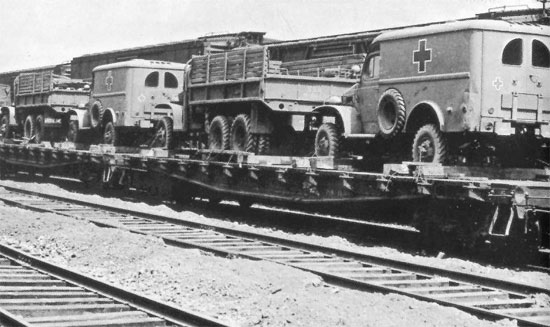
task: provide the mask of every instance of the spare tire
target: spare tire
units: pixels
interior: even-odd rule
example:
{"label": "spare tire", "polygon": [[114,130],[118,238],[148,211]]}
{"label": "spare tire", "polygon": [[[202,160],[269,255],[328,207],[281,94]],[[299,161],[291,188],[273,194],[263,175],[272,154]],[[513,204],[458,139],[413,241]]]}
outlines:
{"label": "spare tire", "polygon": [[101,101],[97,100],[96,99],[89,107],[90,124],[92,128],[97,128],[100,126],[102,117],[103,115],[103,107]]}
{"label": "spare tire", "polygon": [[406,108],[402,94],[397,89],[388,89],[381,95],[378,106],[377,113],[378,123],[381,135],[387,138],[393,137],[403,130],[406,116]]}

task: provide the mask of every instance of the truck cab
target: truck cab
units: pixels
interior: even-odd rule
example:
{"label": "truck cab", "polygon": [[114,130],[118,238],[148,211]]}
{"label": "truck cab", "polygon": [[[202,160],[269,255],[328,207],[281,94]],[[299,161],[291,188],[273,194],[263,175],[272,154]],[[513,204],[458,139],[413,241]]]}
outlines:
{"label": "truck cab", "polygon": [[476,143],[479,148],[493,148],[499,138],[529,134],[530,144],[547,142],[550,137],[550,27],[536,24],[523,24],[491,20],[467,20],[384,32],[373,41],[369,55],[366,59],[359,83],[354,87],[352,96],[348,97],[349,101],[357,110],[361,121],[360,128],[353,131],[344,131],[344,135],[348,134],[370,136],[375,135],[387,139],[403,137],[411,144],[412,156],[415,161],[445,162],[451,153],[456,153],[458,148],[464,149],[466,144]]}
{"label": "truck cab", "polygon": [[159,61],[137,59],[128,61],[109,64],[96,67],[93,71],[93,97],[90,104],[89,117],[89,126],[100,130],[103,137],[103,142],[109,144],[120,143],[122,134],[137,132],[144,129],[152,131],[156,124],[162,121],[166,124],[172,124],[175,105],[171,101],[177,98],[178,94],[182,92],[185,64]]}

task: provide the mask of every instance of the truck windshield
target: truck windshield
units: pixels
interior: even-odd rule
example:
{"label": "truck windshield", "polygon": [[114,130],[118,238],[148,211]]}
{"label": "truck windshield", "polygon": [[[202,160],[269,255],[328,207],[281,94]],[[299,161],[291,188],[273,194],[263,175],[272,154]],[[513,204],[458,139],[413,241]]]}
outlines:
{"label": "truck windshield", "polygon": [[550,68],[550,52],[548,48],[547,48],[545,44],[538,40],[533,40],[532,45],[532,65],[536,67],[539,67]]}
{"label": "truck windshield", "polygon": [[506,45],[503,51],[502,58],[502,63],[510,65],[521,65],[522,61],[522,39],[517,38],[511,41]]}
{"label": "truck windshield", "polygon": [[379,75],[379,67],[380,57],[381,56],[378,55],[371,57],[368,62],[368,66],[366,68],[364,77],[373,78],[378,77]]}

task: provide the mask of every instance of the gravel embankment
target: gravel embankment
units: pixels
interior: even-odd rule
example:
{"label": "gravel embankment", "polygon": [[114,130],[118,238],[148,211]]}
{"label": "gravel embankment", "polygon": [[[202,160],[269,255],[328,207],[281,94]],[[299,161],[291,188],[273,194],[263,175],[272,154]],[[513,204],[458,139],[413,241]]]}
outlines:
{"label": "gravel embankment", "polygon": [[20,246],[35,255],[151,297],[176,304],[239,326],[467,326],[516,326],[515,322],[506,320],[495,322],[484,321],[453,308],[448,308],[393,294],[366,293],[327,285],[316,275],[269,262],[261,262],[235,258],[220,258],[197,250],[183,249],[166,246],[158,239],[114,229],[101,228],[86,222],[56,215],[32,212],[0,204],[0,242]]}

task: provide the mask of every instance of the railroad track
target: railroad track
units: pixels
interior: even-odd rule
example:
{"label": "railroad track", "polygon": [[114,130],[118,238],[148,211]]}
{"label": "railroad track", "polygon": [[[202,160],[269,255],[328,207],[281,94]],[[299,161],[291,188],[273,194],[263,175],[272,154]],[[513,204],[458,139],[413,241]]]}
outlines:
{"label": "railroad track", "polygon": [[67,269],[56,266],[24,253],[10,246],[0,244],[0,326],[20,326],[61,327],[78,326],[82,327],[103,326],[130,326],[149,327],[172,326],[227,326],[218,321],[131,293]]}
{"label": "railroad track", "polygon": [[276,237],[198,223],[181,219],[170,218],[76,200],[71,200],[5,186],[0,189],[0,199],[8,204],[44,212],[49,212],[90,221],[101,226],[118,228],[141,234],[148,234],[162,238],[165,243],[176,246],[196,248],[225,256],[237,256],[257,260],[267,260],[305,270],[320,275],[328,282],[357,289],[401,294],[422,300],[434,302],[442,305],[455,307],[478,316],[495,320],[507,318],[517,320],[520,326],[550,326],[550,308],[536,301],[535,295],[540,293],[550,295],[550,290],[536,287],[493,279],[482,276],[426,266],[348,251],[284,239]]}

